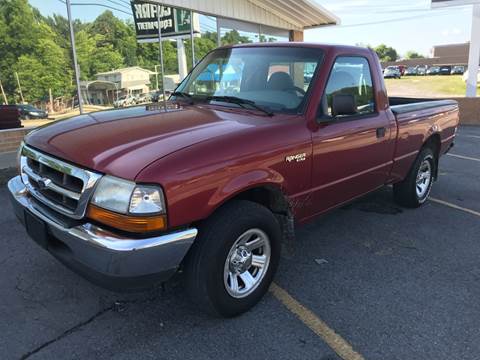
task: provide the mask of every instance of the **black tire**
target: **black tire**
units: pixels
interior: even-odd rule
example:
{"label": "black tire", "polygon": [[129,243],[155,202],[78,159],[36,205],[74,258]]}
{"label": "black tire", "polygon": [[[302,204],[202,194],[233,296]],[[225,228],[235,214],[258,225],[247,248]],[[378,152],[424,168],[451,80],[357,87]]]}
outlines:
{"label": "black tire", "polygon": [[[406,178],[401,183],[394,184],[393,188],[395,201],[402,206],[410,208],[417,208],[424,204],[428,198],[434,181],[434,174],[436,173],[437,161],[434,151],[429,147],[424,147],[420,152],[410,170]],[[428,160],[430,167],[430,177],[428,181],[428,185],[422,194],[417,193],[417,178],[420,168]]]}
{"label": "black tire", "polygon": [[[273,213],[261,205],[248,201],[238,200],[240,201],[232,201],[221,208],[199,228],[199,235],[186,258],[184,279],[187,292],[193,303],[203,311],[215,316],[230,317],[239,315],[247,311],[259,302],[267,291],[272,281],[280,259],[282,233],[278,222]],[[224,282],[224,274],[227,258],[230,254],[232,248],[241,235],[252,229],[261,229],[268,237],[270,248],[270,260],[263,276],[254,290],[245,297],[237,298],[230,295]]]}

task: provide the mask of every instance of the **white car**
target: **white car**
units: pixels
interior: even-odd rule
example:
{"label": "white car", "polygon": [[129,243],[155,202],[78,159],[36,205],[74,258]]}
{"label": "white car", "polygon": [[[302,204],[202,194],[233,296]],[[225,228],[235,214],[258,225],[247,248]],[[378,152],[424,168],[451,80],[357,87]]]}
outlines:
{"label": "white car", "polygon": [[390,78],[400,79],[401,78],[401,74],[400,70],[396,67],[395,67],[389,66],[391,67],[387,67],[384,71],[384,77],[385,79]]}
{"label": "white car", "polygon": [[134,97],[130,95],[127,95],[120,97],[118,100],[114,102],[114,108],[123,107],[129,106],[135,104],[135,97]]}

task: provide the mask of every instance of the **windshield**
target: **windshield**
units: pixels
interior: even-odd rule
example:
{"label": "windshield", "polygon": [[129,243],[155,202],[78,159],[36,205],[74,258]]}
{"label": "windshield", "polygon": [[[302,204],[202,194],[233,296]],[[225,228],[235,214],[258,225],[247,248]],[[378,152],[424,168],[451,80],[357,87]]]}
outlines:
{"label": "windshield", "polygon": [[[323,59],[323,50],[294,47],[241,47],[216,50],[207,55],[177,89],[176,93],[183,93],[194,101],[203,102],[215,102],[215,104],[236,107],[245,105],[232,102],[232,98],[246,101],[274,112],[295,113],[300,112],[312,83],[313,78]],[[222,101],[222,97],[229,101]]]}

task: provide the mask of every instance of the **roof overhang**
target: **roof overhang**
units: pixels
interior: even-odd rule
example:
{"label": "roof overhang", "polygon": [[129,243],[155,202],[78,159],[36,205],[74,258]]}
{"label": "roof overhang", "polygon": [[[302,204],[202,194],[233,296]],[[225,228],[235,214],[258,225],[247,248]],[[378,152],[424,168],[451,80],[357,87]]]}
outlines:
{"label": "roof overhang", "polygon": [[187,9],[203,14],[212,16],[264,25],[275,28],[287,30],[301,30],[328,25],[335,25],[340,23],[340,19],[313,0],[207,0],[150,0],[150,2],[168,6]]}

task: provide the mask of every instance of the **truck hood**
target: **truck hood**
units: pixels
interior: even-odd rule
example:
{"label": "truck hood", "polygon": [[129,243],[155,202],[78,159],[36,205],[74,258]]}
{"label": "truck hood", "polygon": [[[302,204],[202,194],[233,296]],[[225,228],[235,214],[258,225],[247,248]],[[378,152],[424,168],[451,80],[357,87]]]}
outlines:
{"label": "truck hood", "polygon": [[212,107],[202,106],[175,107],[166,111],[157,107],[153,109],[144,106],[126,109],[101,112],[78,116],[43,127],[33,131],[26,138],[27,144],[41,151],[89,169],[127,179],[134,180],[138,173],[151,163],[176,151],[209,139],[254,126],[258,126],[260,122],[273,119],[247,112],[216,110]]}

